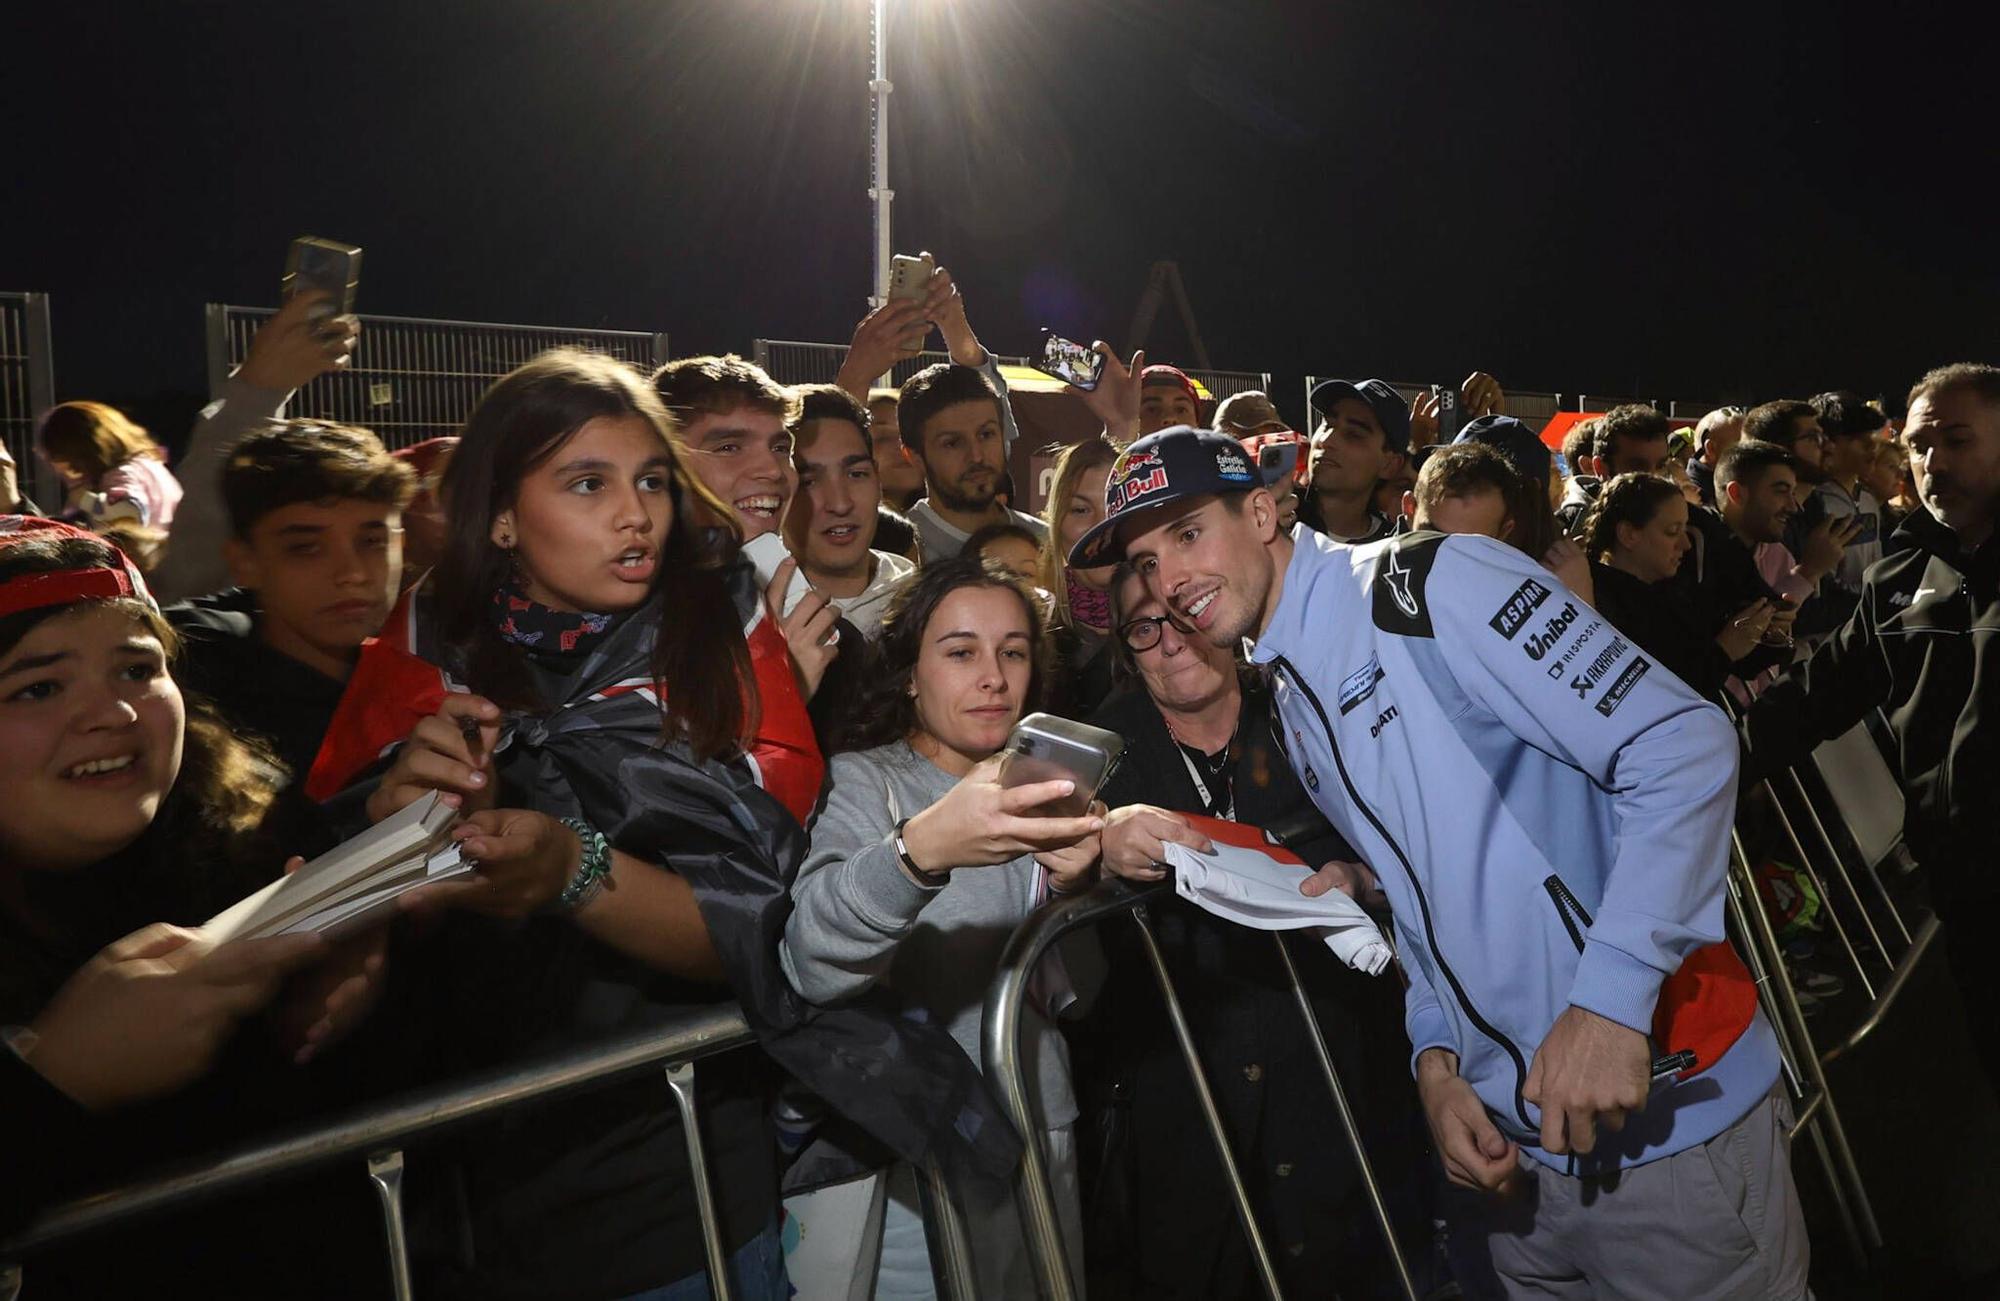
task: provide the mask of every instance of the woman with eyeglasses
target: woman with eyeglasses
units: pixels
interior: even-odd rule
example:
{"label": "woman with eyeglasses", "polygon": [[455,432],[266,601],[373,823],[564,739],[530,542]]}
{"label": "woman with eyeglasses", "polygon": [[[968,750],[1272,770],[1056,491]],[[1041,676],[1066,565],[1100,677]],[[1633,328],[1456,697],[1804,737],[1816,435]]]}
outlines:
{"label": "woman with eyeglasses", "polygon": [[[1302,1031],[1293,987],[1269,935],[1223,921],[1169,894],[1150,905],[1158,942],[1177,986],[1229,1137],[1266,1225],[1283,1225],[1285,1251],[1273,1253],[1287,1294],[1317,1295],[1337,1276],[1344,1296],[1400,1295],[1312,1050]],[[1307,882],[1311,895],[1336,887],[1379,905],[1374,876],[1317,811],[1274,740],[1269,694],[1228,652],[1179,627],[1138,576],[1121,567],[1110,587],[1121,673],[1128,684],[1089,719],[1128,738],[1124,757],[1106,786],[1105,868],[1136,882],[1162,880],[1166,841],[1206,846],[1182,815],[1209,815],[1270,829],[1321,872]],[[1161,1006],[1160,992],[1131,927],[1101,927],[1109,973],[1088,1029],[1098,1041],[1085,1091],[1089,1151],[1103,1153],[1086,1222],[1093,1256],[1119,1273],[1122,1293],[1137,1296],[1251,1296],[1262,1290],[1228,1200],[1214,1196],[1214,1167],[1196,1097]],[[1428,1237],[1429,1217],[1416,1209],[1420,1188],[1395,1182],[1398,1172],[1425,1168],[1412,1137],[1420,1131],[1396,984],[1351,972],[1306,932],[1285,939],[1361,1121],[1401,1222],[1410,1224],[1413,1248]]]}

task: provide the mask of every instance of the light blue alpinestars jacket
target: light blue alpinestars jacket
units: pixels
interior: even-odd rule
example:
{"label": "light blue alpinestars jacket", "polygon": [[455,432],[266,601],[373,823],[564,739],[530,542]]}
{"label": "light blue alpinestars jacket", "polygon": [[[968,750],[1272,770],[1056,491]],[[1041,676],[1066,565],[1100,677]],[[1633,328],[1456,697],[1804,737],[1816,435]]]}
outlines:
{"label": "light blue alpinestars jacket", "polygon": [[1391,902],[1408,990],[1405,1021],[1415,1051],[1447,1047],[1503,1132],[1548,1166],[1575,1174],[1648,1162],[1708,1140],[1740,1119],[1770,1091],[1780,1063],[1775,1038],[1760,1011],[1718,1061],[1660,1091],[1587,1158],[1556,1157],[1539,1148],[1540,1111],[1522,1097],[1530,1062],[1558,1015],[1573,1004],[1650,1035],[1662,983],[1691,952],[1722,938],[1727,855],[1735,807],[1738,743],[1725,716],[1649,657],[1532,558],[1489,537],[1419,533],[1348,547],[1301,527],[1274,612],[1251,658],[1271,670],[1284,744],[1316,803],[1375,870]]}

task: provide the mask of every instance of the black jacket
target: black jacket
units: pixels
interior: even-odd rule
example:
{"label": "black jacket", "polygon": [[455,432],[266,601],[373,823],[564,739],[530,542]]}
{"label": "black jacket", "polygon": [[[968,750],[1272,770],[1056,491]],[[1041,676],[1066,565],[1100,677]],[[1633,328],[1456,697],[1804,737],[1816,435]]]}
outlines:
{"label": "black jacket", "polygon": [[1856,613],[1811,658],[1762,695],[1744,718],[1745,783],[1800,761],[1818,743],[1844,733],[1878,707],[1887,714],[1907,800],[1907,838],[1918,857],[1930,866],[1942,904],[1990,900],[2000,893],[1993,855],[2000,828],[2000,803],[1993,794],[1993,776],[2000,768],[2000,621],[2000,545],[1990,543],[1967,556],[1953,533],[1921,509],[1905,520],[1894,539],[1899,550],[1868,569]]}
{"label": "black jacket", "polygon": [[183,686],[209,699],[233,726],[267,741],[294,778],[303,781],[342,696],[344,683],[269,647],[257,633],[258,605],[255,593],[238,587],[171,606],[163,613],[182,636],[183,648],[175,676]]}
{"label": "black jacket", "polygon": [[[1330,1278],[1340,1277],[1343,1296],[1387,1295],[1381,1245],[1287,977],[1269,935],[1224,921],[1171,895],[1148,908],[1259,1218],[1290,1295],[1324,1295]],[[1253,1296],[1259,1289],[1195,1097],[1134,926],[1122,917],[1100,927],[1110,975],[1076,1049],[1088,1104],[1086,1157],[1100,1161],[1087,1216],[1093,1295],[1174,1298]],[[1293,932],[1285,938],[1370,1143],[1372,1156],[1397,1205],[1422,1165],[1401,1015],[1402,990],[1392,975],[1369,977],[1346,968],[1308,934]],[[1317,812],[1273,737],[1268,693],[1247,676],[1233,774],[1236,820],[1269,829],[1311,827],[1287,841],[1309,863],[1353,859],[1354,853]],[[1157,706],[1136,687],[1113,696],[1089,721],[1126,737],[1125,757],[1102,793],[1109,807],[1141,803],[1196,813],[1203,805]]]}
{"label": "black jacket", "polygon": [[1701,695],[1710,699],[1717,697],[1733,667],[1714,638],[1720,626],[1683,586],[1670,580],[1649,584],[1619,569],[1593,562],[1591,568],[1595,606],[1616,628]]}

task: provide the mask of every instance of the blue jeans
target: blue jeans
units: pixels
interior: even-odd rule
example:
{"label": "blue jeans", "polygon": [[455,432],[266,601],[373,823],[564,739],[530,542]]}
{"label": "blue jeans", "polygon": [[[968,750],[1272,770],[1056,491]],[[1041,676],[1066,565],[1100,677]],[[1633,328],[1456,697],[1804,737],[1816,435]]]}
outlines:
{"label": "blue jeans", "polygon": [[[733,1297],[749,1301],[786,1301],[792,1294],[785,1268],[779,1228],[774,1223],[752,1238],[730,1256],[728,1266]],[[634,1294],[623,1301],[707,1301],[712,1296],[708,1274],[705,1268],[667,1285]]]}

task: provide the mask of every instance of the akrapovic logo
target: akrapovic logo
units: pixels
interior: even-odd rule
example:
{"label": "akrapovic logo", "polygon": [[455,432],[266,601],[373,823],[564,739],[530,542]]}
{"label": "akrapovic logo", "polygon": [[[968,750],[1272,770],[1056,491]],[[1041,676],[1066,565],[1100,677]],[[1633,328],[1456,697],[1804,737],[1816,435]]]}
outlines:
{"label": "akrapovic logo", "polygon": [[1489,625],[1506,640],[1512,640],[1534,612],[1551,594],[1549,589],[1538,581],[1531,578],[1523,582],[1489,621]]}
{"label": "akrapovic logo", "polygon": [[1561,610],[1547,620],[1542,628],[1532,633],[1524,644],[1524,649],[1531,660],[1539,661],[1559,644],[1563,636],[1579,617],[1579,611],[1574,602],[1567,602]]}
{"label": "akrapovic logo", "polygon": [[1602,715],[1608,717],[1616,710],[1633,687],[1648,670],[1650,664],[1643,658],[1636,658],[1610,685],[1596,704],[1595,709]]}
{"label": "akrapovic logo", "polygon": [[1629,644],[1621,637],[1614,637],[1589,664],[1579,671],[1579,675],[1571,679],[1570,686],[1578,695],[1580,700],[1588,698],[1590,692],[1610,669],[1629,649]]}

